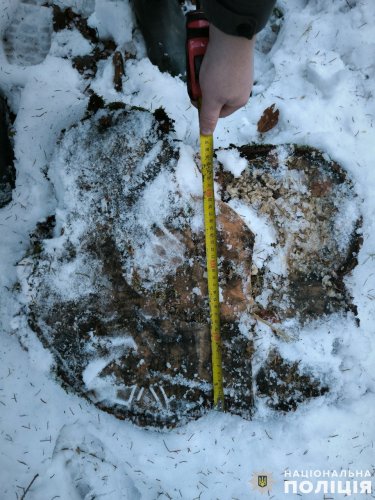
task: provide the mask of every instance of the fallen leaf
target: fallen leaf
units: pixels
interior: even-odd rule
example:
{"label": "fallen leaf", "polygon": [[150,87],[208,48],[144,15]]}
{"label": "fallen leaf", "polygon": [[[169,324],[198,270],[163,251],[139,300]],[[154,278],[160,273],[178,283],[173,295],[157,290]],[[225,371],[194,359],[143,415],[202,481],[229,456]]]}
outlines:
{"label": "fallen leaf", "polygon": [[258,132],[260,133],[264,133],[270,130],[276,126],[278,122],[279,116],[279,110],[276,108],[275,110],[275,104],[272,104],[271,106],[265,109],[262,116],[258,122],[257,127]]}

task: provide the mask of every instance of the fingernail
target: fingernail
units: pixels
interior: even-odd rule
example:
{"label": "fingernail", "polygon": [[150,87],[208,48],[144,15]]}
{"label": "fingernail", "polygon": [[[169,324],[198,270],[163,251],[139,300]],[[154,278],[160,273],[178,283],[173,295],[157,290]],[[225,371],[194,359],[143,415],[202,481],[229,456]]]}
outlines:
{"label": "fingernail", "polygon": [[209,129],[207,128],[203,128],[200,130],[200,134],[206,136],[212,135],[213,132]]}

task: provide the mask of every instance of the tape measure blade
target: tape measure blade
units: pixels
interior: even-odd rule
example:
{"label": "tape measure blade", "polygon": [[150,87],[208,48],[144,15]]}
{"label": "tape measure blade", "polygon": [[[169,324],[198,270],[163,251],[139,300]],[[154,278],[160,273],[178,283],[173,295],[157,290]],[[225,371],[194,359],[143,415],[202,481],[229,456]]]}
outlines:
{"label": "tape measure blade", "polygon": [[224,398],[222,374],[222,355],[220,331],[220,311],[217,256],[217,237],[213,169],[213,136],[202,136],[201,134],[200,138],[203,184],[204,212],[206,253],[208,289],[210,306],[211,334],[212,362],[213,381],[214,403],[215,409],[224,410]]}

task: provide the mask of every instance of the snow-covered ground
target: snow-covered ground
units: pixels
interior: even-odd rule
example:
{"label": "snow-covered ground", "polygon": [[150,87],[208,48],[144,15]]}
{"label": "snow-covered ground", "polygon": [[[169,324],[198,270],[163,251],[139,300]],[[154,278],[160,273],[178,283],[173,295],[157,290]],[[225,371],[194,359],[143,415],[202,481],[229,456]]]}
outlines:
{"label": "snow-covered ground", "polygon": [[[347,282],[358,308],[359,328],[351,315],[336,315],[311,323],[302,329],[298,342],[282,345],[265,326],[258,326],[254,369],[271,343],[276,344],[284,357],[293,361],[303,358],[314,374],[331,383],[328,395],[309,401],[288,415],[276,414],[257,399],[255,416],[251,422],[226,414],[213,413],[174,431],[145,430],[105,414],[78,397],[66,392],[50,375],[51,356],[28,327],[22,313],[17,282],[22,270],[17,264],[23,258],[36,223],[54,212],[57,199],[46,173],[59,133],[82,118],[89,98],[84,92],[87,83],[63,55],[84,55],[91,49],[77,31],[50,34],[42,1],[0,0],[0,34],[4,35],[15,18],[22,19],[24,37],[41,37],[43,42],[36,47],[32,58],[15,57],[8,62],[4,45],[0,43],[0,85],[17,117],[14,127],[17,180],[12,202],[0,211],[0,347],[0,500],[24,498],[37,500],[94,498],[155,500],[159,498],[186,499],[249,499],[261,497],[250,481],[263,471],[274,477],[269,496],[276,499],[296,497],[292,490],[284,494],[285,471],[345,471],[374,471],[375,391],[375,196],[375,100],[375,3],[371,0],[282,0],[277,3],[284,13],[284,22],[270,53],[256,52],[256,82],[252,99],[245,108],[220,123],[215,133],[216,147],[255,142],[308,144],[324,151],[349,171],[362,202],[364,242],[355,268]],[[200,183],[193,173],[193,157],[199,146],[196,110],[190,106],[185,87],[180,80],[161,73],[147,61],[127,0],[59,0],[58,4],[85,13],[102,36],[111,35],[120,48],[138,52],[136,60],[127,60],[122,94],[113,90],[112,58],[101,62],[92,88],[110,102],[116,100],[154,110],[162,105],[175,121],[177,137],[182,141],[187,174],[184,182]],[[275,102],[280,112],[279,124],[261,138],[256,125],[264,109]],[[324,490],[314,493],[305,485],[297,490],[301,497],[323,500]],[[330,487],[324,498],[345,497]],[[317,475],[312,478],[293,477],[295,481],[312,480],[317,485]],[[350,498],[366,498],[359,488]],[[46,41],[52,35],[51,47],[47,56]],[[25,51],[25,39],[14,50]],[[353,485],[341,484],[348,494]],[[261,224],[256,238],[262,239]],[[358,476],[358,481],[372,479]]]}

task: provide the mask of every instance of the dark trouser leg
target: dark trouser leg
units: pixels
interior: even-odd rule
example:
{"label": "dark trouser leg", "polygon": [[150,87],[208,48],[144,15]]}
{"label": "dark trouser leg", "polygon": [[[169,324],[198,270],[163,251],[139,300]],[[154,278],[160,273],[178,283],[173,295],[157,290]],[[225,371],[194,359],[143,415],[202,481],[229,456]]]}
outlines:
{"label": "dark trouser leg", "polygon": [[12,199],[12,190],[15,184],[15,172],[13,164],[13,152],[8,133],[8,110],[5,101],[0,92],[0,208],[7,204]]}
{"label": "dark trouser leg", "polygon": [[181,74],[185,74],[185,18],[177,0],[133,0],[133,7],[142,33],[146,44],[148,55],[152,63],[158,66],[161,71],[166,71],[175,76]]}

